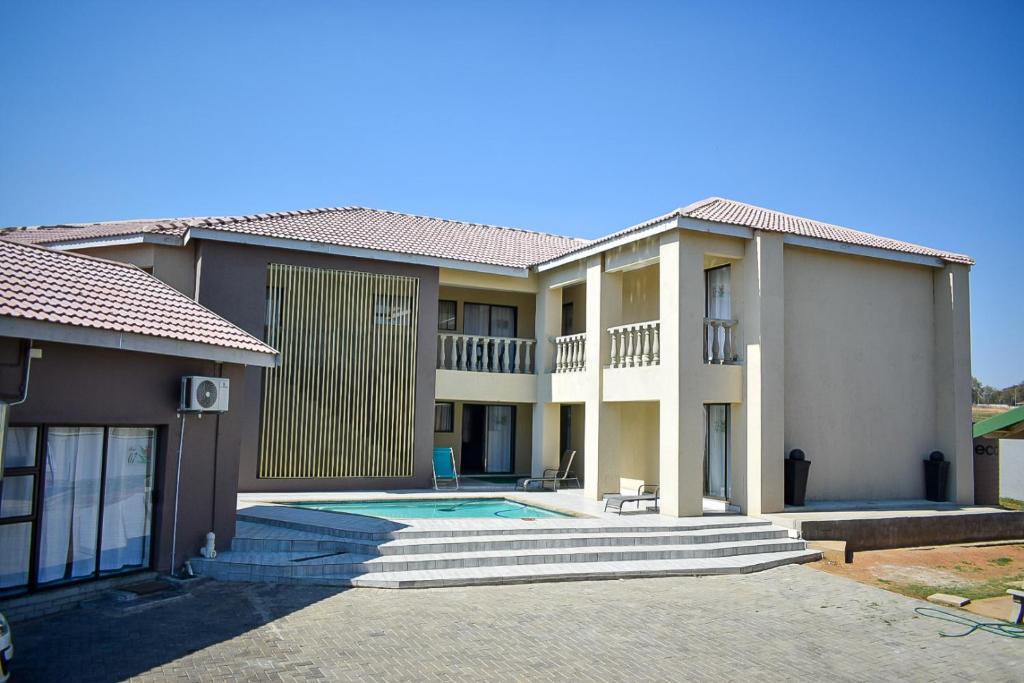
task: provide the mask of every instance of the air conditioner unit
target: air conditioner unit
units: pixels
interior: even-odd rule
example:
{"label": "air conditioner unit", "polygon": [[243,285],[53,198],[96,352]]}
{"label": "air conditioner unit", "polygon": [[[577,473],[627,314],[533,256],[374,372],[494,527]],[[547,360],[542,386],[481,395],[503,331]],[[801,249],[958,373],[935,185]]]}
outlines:
{"label": "air conditioner unit", "polygon": [[229,380],[225,378],[197,376],[187,376],[182,377],[180,410],[184,412],[227,412],[229,404]]}

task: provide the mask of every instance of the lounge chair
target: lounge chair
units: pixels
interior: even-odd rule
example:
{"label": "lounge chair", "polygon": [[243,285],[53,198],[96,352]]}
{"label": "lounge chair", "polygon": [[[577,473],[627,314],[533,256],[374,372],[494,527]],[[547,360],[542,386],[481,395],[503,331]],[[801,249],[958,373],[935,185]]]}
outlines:
{"label": "lounge chair", "polygon": [[607,512],[609,508],[621,515],[623,505],[628,502],[636,502],[638,511],[640,508],[640,503],[644,501],[653,501],[654,505],[657,509],[659,501],[659,486],[651,484],[641,484],[637,490],[637,494],[604,494],[605,507],[604,511]]}
{"label": "lounge chair", "polygon": [[572,467],[576,452],[575,450],[568,450],[563,453],[559,468],[549,468],[544,470],[541,477],[523,478],[519,479],[516,484],[516,490],[526,490],[530,485],[537,484],[543,489],[546,484],[550,483],[555,491],[565,482],[574,481],[579,489],[580,482]]}
{"label": "lounge chair", "polygon": [[437,491],[441,489],[440,485],[445,483],[450,484],[454,481],[454,489],[459,490],[459,476],[456,467],[454,455],[452,448],[448,448],[434,447],[432,459],[434,487]]}

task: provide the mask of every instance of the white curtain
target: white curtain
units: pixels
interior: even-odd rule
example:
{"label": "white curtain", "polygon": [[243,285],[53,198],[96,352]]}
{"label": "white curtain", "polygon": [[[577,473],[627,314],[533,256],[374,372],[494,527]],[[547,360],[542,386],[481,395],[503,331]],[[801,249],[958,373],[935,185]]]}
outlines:
{"label": "white curtain", "polygon": [[5,442],[4,464],[6,468],[31,467],[35,466],[36,448],[36,441],[38,429],[34,427],[10,427],[7,431]]}
{"label": "white curtain", "polygon": [[155,430],[151,428],[110,428],[108,438],[107,461],[105,481],[100,571],[118,570],[126,567],[147,565],[149,558],[149,538],[152,518],[150,489],[153,472],[155,445]]}
{"label": "white curtain", "polygon": [[504,473],[511,471],[512,446],[513,406],[488,406],[486,410],[487,431],[485,457],[485,472]]}
{"label": "white curtain", "polygon": [[95,571],[95,567],[103,436],[103,428],[85,428],[53,427],[48,430],[44,471],[44,494],[42,504],[38,578],[40,583],[91,575]]}
{"label": "white curtain", "polygon": [[489,335],[490,307],[486,305],[474,304],[464,304],[464,333],[467,335]]}
{"label": "white curtain", "polygon": [[[712,319],[725,320],[732,320],[731,305],[731,266],[725,266],[707,271],[707,317]],[[708,327],[707,333],[707,352],[709,357],[716,341],[724,347],[725,329],[717,329],[718,340],[713,337],[716,333],[715,328]]]}
{"label": "white curtain", "polygon": [[724,499],[728,497],[727,482],[728,433],[728,406],[721,404],[711,404],[706,407],[707,414],[706,479],[706,495]]}

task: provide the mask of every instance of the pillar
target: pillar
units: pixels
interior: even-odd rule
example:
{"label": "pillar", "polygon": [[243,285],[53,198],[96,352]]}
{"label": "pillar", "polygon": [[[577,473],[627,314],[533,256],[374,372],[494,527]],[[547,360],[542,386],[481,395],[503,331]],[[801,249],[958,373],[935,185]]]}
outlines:
{"label": "pillar", "polygon": [[603,493],[618,492],[620,487],[618,464],[620,438],[619,431],[619,411],[617,406],[603,402],[602,371],[609,354],[610,340],[606,330],[621,320],[622,283],[621,274],[604,272],[602,255],[597,255],[588,259],[586,267],[586,338],[584,379],[585,385],[584,453],[585,461],[584,496],[599,501]]}
{"label": "pillar", "polygon": [[746,483],[744,513],[751,515],[782,511],[784,507],[785,410],[784,295],[783,240],[781,235],[756,232],[753,239],[747,242],[742,267],[743,304],[740,321],[741,336],[745,343],[744,401],[746,438]]}
{"label": "pillar", "polygon": [[974,498],[971,398],[970,317],[969,266],[958,264],[947,264],[941,269],[937,269],[933,276],[934,290],[936,408],[936,449],[942,451],[950,462],[949,499],[961,504],[973,504]]}
{"label": "pillar", "polygon": [[662,236],[659,246],[660,258],[660,283],[661,364],[663,384],[659,408],[659,472],[662,514],[674,516],[700,516],[703,512],[703,412],[698,379],[703,345],[704,291],[703,253],[684,232],[674,231]]}

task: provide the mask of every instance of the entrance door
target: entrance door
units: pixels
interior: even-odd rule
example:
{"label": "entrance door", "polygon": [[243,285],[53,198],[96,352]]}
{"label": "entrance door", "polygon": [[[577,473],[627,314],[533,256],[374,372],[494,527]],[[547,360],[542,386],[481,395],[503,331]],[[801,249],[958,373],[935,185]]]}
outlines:
{"label": "entrance door", "polygon": [[512,473],[513,464],[515,421],[515,406],[465,404],[463,408],[463,433],[461,457],[461,473],[466,474],[497,473]]}
{"label": "entrance door", "polygon": [[[517,307],[495,305],[466,303],[464,307],[464,333],[468,335],[490,337],[503,337],[514,338],[517,334]],[[477,362],[481,363],[484,353],[488,353],[486,365],[490,366],[495,350],[490,342],[477,345]],[[497,350],[499,366],[513,367],[515,350],[514,345],[510,345],[509,351],[511,355],[506,366],[504,356],[505,350],[504,345],[498,345]]]}
{"label": "entrance door", "polygon": [[705,434],[704,494],[709,497],[727,500],[729,495],[728,476],[729,428],[729,406],[725,404],[707,404],[705,408],[706,419]]}

